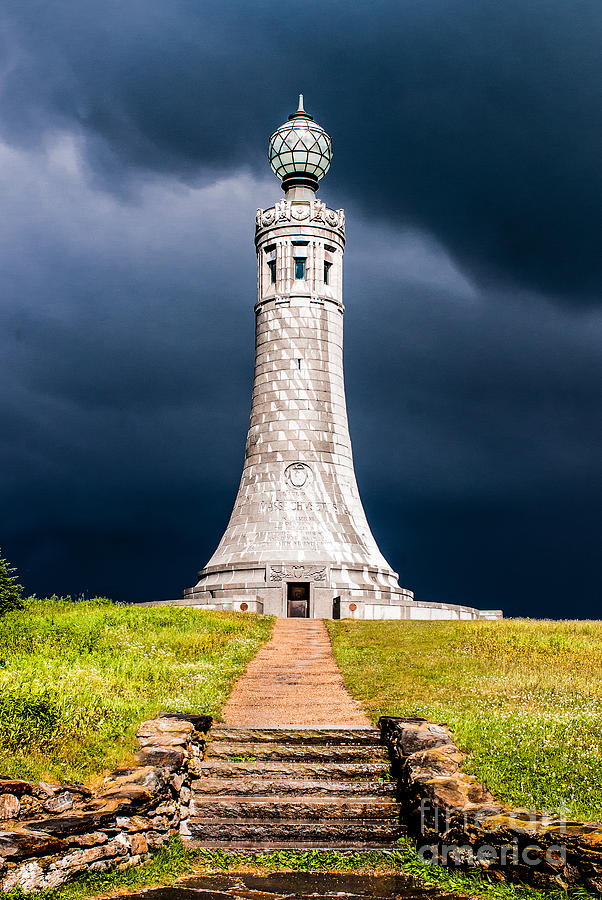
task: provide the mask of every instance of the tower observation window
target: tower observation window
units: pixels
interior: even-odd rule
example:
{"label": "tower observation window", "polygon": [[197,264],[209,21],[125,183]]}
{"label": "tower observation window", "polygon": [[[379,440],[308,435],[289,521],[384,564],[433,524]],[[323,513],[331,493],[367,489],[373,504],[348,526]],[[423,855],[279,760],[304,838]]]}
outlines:
{"label": "tower observation window", "polygon": [[268,263],[270,274],[270,278],[271,284],[275,284],[277,279],[276,266],[276,261],[271,259]]}
{"label": "tower observation window", "polygon": [[332,266],[332,262],[324,261],[324,282],[327,286],[330,282],[330,271]]}
{"label": "tower observation window", "polygon": [[301,280],[305,279],[306,273],[306,260],[297,258],[295,260],[295,280]]}

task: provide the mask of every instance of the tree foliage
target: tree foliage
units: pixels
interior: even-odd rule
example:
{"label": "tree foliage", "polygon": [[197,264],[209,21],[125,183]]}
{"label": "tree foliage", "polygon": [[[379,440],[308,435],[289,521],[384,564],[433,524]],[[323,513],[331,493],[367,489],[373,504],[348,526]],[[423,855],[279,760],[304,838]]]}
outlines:
{"label": "tree foliage", "polygon": [[10,565],[8,561],[3,558],[0,549],[0,617],[10,611],[23,608],[22,587],[17,581],[16,569]]}

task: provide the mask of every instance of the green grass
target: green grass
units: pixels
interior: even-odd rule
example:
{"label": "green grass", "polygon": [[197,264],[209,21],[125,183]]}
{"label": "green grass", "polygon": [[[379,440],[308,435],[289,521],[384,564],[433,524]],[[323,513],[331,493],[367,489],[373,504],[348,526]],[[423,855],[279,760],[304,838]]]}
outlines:
{"label": "green grass", "polygon": [[[383,714],[414,714],[449,723],[458,742],[473,755],[468,765],[498,796],[520,804],[555,808],[564,801],[576,816],[602,818],[602,707],[602,623],[546,623],[514,620],[497,623],[399,623],[343,622],[330,624],[335,654],[350,688],[375,721]],[[100,599],[78,604],[55,599],[29,601],[26,610],[0,620],[0,773],[21,777],[84,781],[128,758],[134,748],[134,733],[139,722],[161,710],[202,712],[217,716],[232,684],[271,631],[273,619],[245,614],[225,614],[181,608],[120,608]],[[120,872],[91,873],[57,890],[43,892],[42,900],[68,900],[135,891],[154,885],[166,885],[187,874],[247,871],[351,872],[412,875],[440,890],[488,900],[577,900],[591,896],[586,891],[537,891],[490,880],[479,872],[465,874],[423,864],[410,840],[400,841],[398,851],[345,854],[318,851],[273,853],[251,856],[185,849],[176,837],[144,865]]]}
{"label": "green grass", "polygon": [[329,625],[335,656],[350,690],[375,723],[381,715],[416,715],[449,725],[458,744],[471,755],[464,767],[481,779],[499,799],[523,806],[565,811],[580,819],[602,821],[602,622],[549,622],[517,619],[497,622],[393,622],[343,621]]}
{"label": "green grass", "polygon": [[77,603],[53,598],[49,600],[29,599],[25,609],[0,617],[0,773],[5,776],[54,781],[85,781],[129,758],[135,748],[135,732],[139,723],[160,711],[195,712],[217,716],[236,678],[271,632],[273,619],[248,614],[222,613],[179,607],[121,607],[100,599]]}
{"label": "green grass", "polygon": [[283,871],[349,873],[372,875],[398,874],[415,877],[428,886],[467,897],[488,900],[591,900],[591,894],[581,889],[565,892],[559,889],[534,890],[489,879],[478,872],[466,874],[428,866],[422,863],[410,841],[402,841],[398,851],[362,852],[346,854],[329,851],[283,851],[253,855],[204,850],[185,850],[178,838],[174,838],[168,845],[153,854],[151,859],[143,865],[121,871],[98,872],[85,875],[62,887],[28,895],[18,890],[2,895],[7,900],[21,900],[24,896],[41,900],[81,900],[88,897],[125,894],[159,885],[165,886],[186,875],[221,873],[250,872],[264,874]]}

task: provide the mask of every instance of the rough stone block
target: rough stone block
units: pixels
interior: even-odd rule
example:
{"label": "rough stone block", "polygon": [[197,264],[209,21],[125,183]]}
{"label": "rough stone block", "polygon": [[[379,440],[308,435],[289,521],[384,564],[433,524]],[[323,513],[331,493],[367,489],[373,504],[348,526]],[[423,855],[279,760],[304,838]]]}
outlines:
{"label": "rough stone block", "polygon": [[0,820],[4,821],[18,818],[21,808],[21,803],[18,797],[13,794],[6,793],[0,795]]}
{"label": "rough stone block", "polygon": [[20,830],[0,832],[0,857],[9,860],[20,860],[35,856],[39,857],[49,855],[67,848],[67,844],[64,840],[49,834],[44,831],[38,831],[28,828],[21,828]]}
{"label": "rough stone block", "polygon": [[106,843],[109,839],[107,833],[99,831],[93,831],[85,834],[69,836],[68,841],[69,847],[77,847],[84,848]]}
{"label": "rough stone block", "polygon": [[58,813],[65,811],[72,808],[74,802],[72,793],[67,790],[50,799],[45,804],[46,808],[49,812]]}
{"label": "rough stone block", "polygon": [[177,734],[184,735],[191,735],[195,728],[192,723],[184,719],[169,717],[162,717],[144,722],[139,728],[137,732],[137,738],[144,738],[153,737],[160,741],[165,740],[169,737]]}
{"label": "rough stone block", "polygon": [[32,794],[34,786],[32,783],[24,780],[17,780],[0,778],[0,795],[6,793],[21,797],[27,794]]}
{"label": "rough stone block", "polygon": [[166,748],[153,746],[142,749],[136,755],[136,759],[141,765],[148,766],[159,766],[167,768],[171,771],[175,771],[181,768],[185,759],[185,753],[182,749],[176,748]]}
{"label": "rough stone block", "polygon": [[25,892],[31,892],[40,890],[44,885],[44,872],[38,861],[32,861],[16,868],[7,875],[2,883],[2,888],[6,893],[20,887]]}
{"label": "rough stone block", "polygon": [[145,816],[133,816],[129,817],[119,817],[117,820],[117,826],[127,833],[133,833],[145,831],[152,827],[150,818]]}
{"label": "rough stone block", "polygon": [[132,835],[131,842],[131,851],[134,856],[148,853],[148,842],[145,834],[136,834]]}

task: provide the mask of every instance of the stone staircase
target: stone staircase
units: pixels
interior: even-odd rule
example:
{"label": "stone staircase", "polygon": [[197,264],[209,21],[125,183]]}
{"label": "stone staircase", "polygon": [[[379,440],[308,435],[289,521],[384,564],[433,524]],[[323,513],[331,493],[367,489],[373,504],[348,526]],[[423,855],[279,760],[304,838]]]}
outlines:
{"label": "stone staircase", "polygon": [[380,743],[380,731],[373,729],[258,729],[217,726],[210,730],[205,759],[196,766],[197,777],[192,781],[189,815],[182,828],[184,842],[195,847],[259,850],[295,848],[372,849],[394,848],[402,830],[399,824],[399,809],[395,800],[396,785],[389,777],[390,766],[386,750]]}

